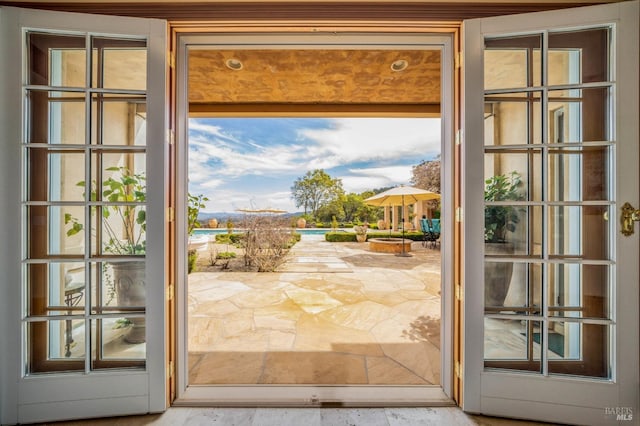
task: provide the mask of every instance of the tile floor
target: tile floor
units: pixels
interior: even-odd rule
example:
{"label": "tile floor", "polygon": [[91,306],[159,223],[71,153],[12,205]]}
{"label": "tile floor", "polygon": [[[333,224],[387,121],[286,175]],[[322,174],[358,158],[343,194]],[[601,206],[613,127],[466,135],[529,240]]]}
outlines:
{"label": "tile floor", "polygon": [[66,422],[48,423],[57,426],[130,426],[147,425],[170,426],[198,426],[203,425],[238,426],[411,426],[540,426],[549,424],[469,415],[454,407],[410,408],[236,408],[207,408],[173,407],[162,414],[145,415]]}
{"label": "tile floor", "polygon": [[413,242],[412,257],[399,257],[392,254],[370,252],[367,243],[328,243],[320,236],[306,236],[293,248],[286,263],[273,273],[239,272],[196,272],[189,275],[188,328],[189,378],[190,384],[377,384],[427,385],[440,383],[440,252]]}

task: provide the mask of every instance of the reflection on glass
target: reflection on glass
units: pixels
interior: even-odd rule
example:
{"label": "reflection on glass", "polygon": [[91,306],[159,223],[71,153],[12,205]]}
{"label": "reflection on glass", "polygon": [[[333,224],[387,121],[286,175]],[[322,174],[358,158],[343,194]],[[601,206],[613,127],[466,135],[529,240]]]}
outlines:
{"label": "reflection on glass", "polygon": [[551,315],[572,318],[598,318],[605,319],[609,317],[610,308],[609,303],[609,294],[610,290],[609,281],[609,266],[603,265],[563,264],[550,265],[549,276],[549,310]]}
{"label": "reflection on glass", "polygon": [[[486,190],[496,190],[495,195],[489,194],[491,201],[540,201],[542,197],[541,178],[540,174],[542,169],[541,149],[510,149],[512,150],[486,151],[484,158],[484,163]],[[514,188],[508,187],[515,179],[520,181]],[[504,179],[504,185],[502,181],[496,181]]]}
{"label": "reflection on glass", "polygon": [[133,146],[138,145],[142,146],[146,144],[146,105],[144,96],[126,95],[114,95],[94,94],[92,98],[92,144]]}
{"label": "reflection on glass", "polygon": [[27,130],[26,142],[30,143],[63,144],[77,144],[81,145],[85,143],[85,101],[84,94],[80,93],[56,91],[28,90],[26,94],[28,102],[27,107],[29,126]]}
{"label": "reflection on glass", "polygon": [[28,252],[30,258],[40,258],[58,255],[82,255],[84,248],[84,233],[80,232],[83,227],[83,208],[79,206],[30,206],[27,211],[29,237],[28,242]]}
{"label": "reflection on glass", "polygon": [[29,48],[28,81],[30,85],[80,87],[86,87],[86,67],[85,36],[80,36],[29,32],[27,35]]}
{"label": "reflection on glass", "polygon": [[147,71],[146,50],[146,44],[145,40],[123,39],[117,39],[94,37],[92,41],[93,61],[93,70],[92,87],[126,90],[146,90],[146,75]]}
{"label": "reflection on glass", "polygon": [[549,225],[549,255],[557,257],[602,260],[609,260],[609,223],[606,219],[606,215],[613,217],[608,206],[551,206],[550,210]]}
{"label": "reflection on glass", "polygon": [[529,92],[527,93],[515,93],[485,96],[484,113],[484,138],[486,146],[536,144],[541,143],[541,134],[534,124],[540,123],[541,109],[540,92]]}
{"label": "reflection on glass", "polygon": [[521,255],[540,257],[542,244],[542,206],[491,205],[486,205],[485,210],[485,256],[498,256]]}
{"label": "reflection on glass", "polygon": [[548,108],[549,122],[549,141],[553,143],[559,142],[563,143],[612,141],[612,133],[607,123],[610,123],[609,106],[611,101],[609,88],[586,88],[584,89],[558,90],[549,91],[549,104]]}
{"label": "reflection on glass", "polygon": [[539,263],[523,263],[486,261],[484,274],[485,292],[485,312],[491,312],[529,314],[539,314],[541,310],[542,268]]}
{"label": "reflection on glass", "polygon": [[108,318],[92,320],[92,346],[94,349],[93,360],[93,369],[112,368],[119,366],[113,365],[101,366],[98,361],[111,361],[144,360],[146,357],[146,346],[143,340],[138,342],[134,342],[127,340],[132,334],[134,326],[131,319],[120,317],[116,318]]}
{"label": "reflection on glass", "polygon": [[[609,183],[610,147],[570,147],[569,148],[549,150],[549,165],[548,192],[550,201],[604,201],[609,199]],[[588,169],[588,173],[582,172]]]}
{"label": "reflection on glass", "polygon": [[598,28],[578,31],[564,32],[550,32],[548,37],[549,43],[549,85],[602,82],[609,80],[609,28]]}
{"label": "reflection on glass", "polygon": [[49,359],[84,359],[85,353],[85,321],[81,319],[75,319],[71,320],[52,320],[47,322],[48,334],[48,351]]}
{"label": "reflection on glass", "polygon": [[30,148],[27,152],[30,163],[42,165],[38,170],[33,170],[33,176],[28,181],[28,201],[84,201],[84,188],[77,183],[84,181],[84,172],[85,168],[84,153],[71,151],[58,151],[36,148]]}
{"label": "reflection on glass", "polygon": [[484,63],[485,89],[489,90],[496,89],[521,88],[535,86],[540,86],[541,66],[540,58],[541,40],[540,35],[523,36],[485,40]]}
{"label": "reflection on glass", "polygon": [[48,263],[46,264],[29,264],[27,268],[28,296],[27,311],[29,315],[37,315],[41,316],[52,315],[82,315],[84,311],[85,297],[84,293],[85,281],[83,264],[74,262]]}
{"label": "reflection on glass", "polygon": [[[109,151],[96,152],[92,157],[92,180],[96,186],[98,172],[101,172],[103,191],[95,197],[103,201],[117,202],[134,201],[144,201],[143,195],[146,191],[146,156],[144,152],[133,152],[129,150],[125,152]],[[113,191],[113,187],[119,189],[119,184],[123,185],[122,191]],[[141,193],[137,195],[131,191],[137,191]]]}
{"label": "reflection on glass", "polygon": [[92,310],[97,313],[128,312],[136,311],[143,312],[146,301],[145,278],[145,261],[135,261],[133,262],[97,262],[91,264],[93,281],[92,290]]}
{"label": "reflection on glass", "polygon": [[508,319],[484,318],[485,333],[484,340],[484,356],[485,360],[524,360],[534,361],[535,368],[539,369],[540,351],[540,334],[541,330],[539,321],[531,321],[516,319]]}
{"label": "reflection on glass", "polygon": [[[605,343],[609,340],[610,326],[606,325],[562,322],[550,321],[549,326],[549,338],[548,349],[549,363],[549,372],[557,374],[570,374],[588,377],[611,378],[609,345]],[[571,359],[576,362],[560,362]]]}

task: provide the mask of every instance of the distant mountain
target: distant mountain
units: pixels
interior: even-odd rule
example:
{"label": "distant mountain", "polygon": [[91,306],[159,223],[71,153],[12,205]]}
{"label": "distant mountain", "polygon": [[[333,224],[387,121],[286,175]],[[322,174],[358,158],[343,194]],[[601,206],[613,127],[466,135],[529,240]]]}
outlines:
{"label": "distant mountain", "polygon": [[[213,218],[217,219],[220,224],[230,218],[233,221],[239,220],[247,216],[247,213],[237,212],[201,212],[198,216],[198,221],[205,222]],[[276,215],[279,217],[295,217],[299,216],[303,214],[303,212],[298,212],[290,213],[289,212],[285,213]]]}

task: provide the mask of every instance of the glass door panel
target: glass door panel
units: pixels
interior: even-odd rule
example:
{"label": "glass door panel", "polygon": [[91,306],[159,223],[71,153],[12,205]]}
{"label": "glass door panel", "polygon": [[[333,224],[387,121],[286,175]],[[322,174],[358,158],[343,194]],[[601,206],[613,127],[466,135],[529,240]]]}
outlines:
{"label": "glass door panel", "polygon": [[610,27],[601,27],[593,30],[555,33],[542,31],[529,36],[485,38],[485,368],[530,371],[610,378],[610,329],[614,323],[611,314],[609,277],[615,268],[610,248],[611,176],[609,172],[614,139],[611,129],[611,95],[615,85],[608,77]]}
{"label": "glass door panel", "polygon": [[[27,247],[25,259],[27,299],[25,320],[28,352],[27,373],[31,375],[53,371],[89,371],[106,368],[145,368],[145,333],[146,147],[146,41],[142,39],[108,39],[87,34],[71,35],[28,32],[29,80],[24,92],[28,112],[23,150],[26,159],[24,212]],[[93,55],[87,54],[87,39],[93,50]]]}

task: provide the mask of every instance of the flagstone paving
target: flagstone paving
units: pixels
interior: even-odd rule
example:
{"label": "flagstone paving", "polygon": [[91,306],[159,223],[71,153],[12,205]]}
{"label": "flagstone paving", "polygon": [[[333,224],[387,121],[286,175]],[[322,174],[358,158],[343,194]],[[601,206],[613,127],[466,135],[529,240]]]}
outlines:
{"label": "flagstone paving", "polygon": [[410,257],[399,257],[392,254],[369,252],[367,243],[329,243],[317,236],[304,236],[289,254],[286,262],[274,273],[240,272],[196,272],[189,275],[188,340],[190,384],[391,384],[407,385],[440,383],[440,252],[414,243]]}

